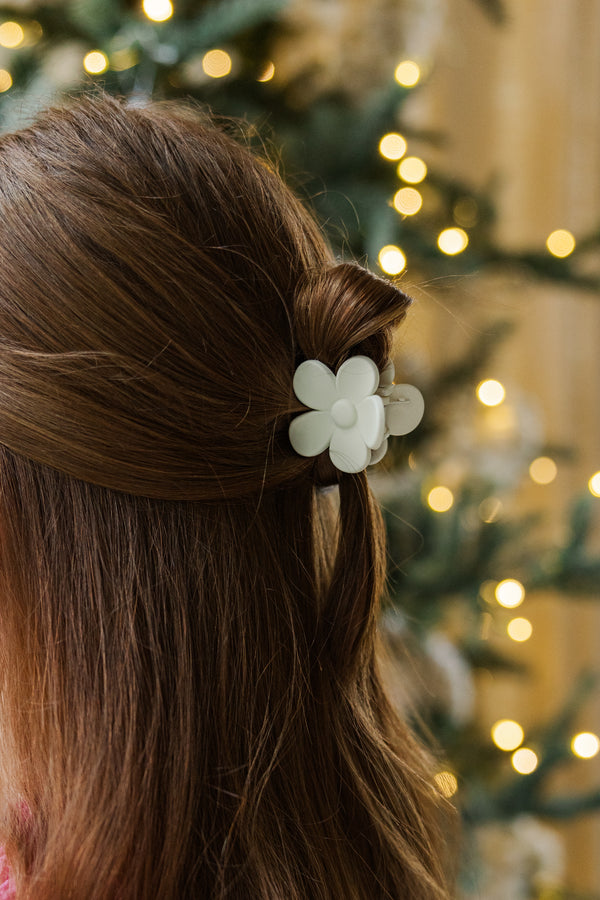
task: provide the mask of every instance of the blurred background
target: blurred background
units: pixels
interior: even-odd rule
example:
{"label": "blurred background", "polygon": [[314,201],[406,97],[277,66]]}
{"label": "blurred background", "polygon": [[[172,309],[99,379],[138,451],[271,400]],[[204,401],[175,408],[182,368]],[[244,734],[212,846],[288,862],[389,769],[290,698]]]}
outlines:
{"label": "blurred background", "polygon": [[600,897],[600,421],[600,252],[600,3],[590,0],[215,0],[70,0],[22,1],[0,6],[0,127],[4,132],[28,123],[38,109],[67,95],[100,87],[140,105],[152,98],[194,97],[218,114],[244,118],[253,141],[266,140],[286,179],[315,210],[338,256],[357,259],[397,282],[417,300],[395,346],[396,380],[418,384],[427,399],[422,427],[396,443],[371,480],[384,508],[390,548],[389,592],[380,625],[390,652],[385,671],[395,698],[438,755],[437,788],[462,811],[463,829],[460,897],[490,900],[589,900]]}

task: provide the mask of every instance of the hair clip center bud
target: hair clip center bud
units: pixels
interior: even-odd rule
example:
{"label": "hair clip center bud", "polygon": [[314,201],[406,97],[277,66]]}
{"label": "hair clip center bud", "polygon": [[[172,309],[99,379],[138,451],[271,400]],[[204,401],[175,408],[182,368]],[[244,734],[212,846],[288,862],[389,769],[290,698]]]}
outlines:
{"label": "hair clip center bud", "polygon": [[331,416],[336,426],[346,429],[352,427],[357,423],[358,417],[357,411],[354,403],[350,399],[342,398],[336,401],[331,408]]}

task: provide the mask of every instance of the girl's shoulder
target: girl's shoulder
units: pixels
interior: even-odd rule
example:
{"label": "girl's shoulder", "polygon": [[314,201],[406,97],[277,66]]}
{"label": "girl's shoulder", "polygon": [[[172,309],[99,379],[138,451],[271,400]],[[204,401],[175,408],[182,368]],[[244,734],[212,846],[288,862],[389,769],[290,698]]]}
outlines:
{"label": "girl's shoulder", "polygon": [[15,891],[15,887],[11,872],[5,853],[4,848],[0,846],[0,900],[15,900],[16,895]]}

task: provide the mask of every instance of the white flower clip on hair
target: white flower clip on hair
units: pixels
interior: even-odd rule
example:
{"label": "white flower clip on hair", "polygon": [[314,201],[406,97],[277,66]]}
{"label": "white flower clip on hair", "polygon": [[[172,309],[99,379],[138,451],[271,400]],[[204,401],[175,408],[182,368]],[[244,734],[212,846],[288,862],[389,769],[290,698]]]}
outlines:
{"label": "white flower clip on hair", "polygon": [[356,473],[377,462],[386,454],[389,435],[403,435],[415,429],[423,417],[424,402],[420,391],[411,385],[394,385],[394,363],[388,363],[381,376],[375,363],[368,357],[359,355],[350,358],[341,365],[336,375],[323,363],[317,360],[307,360],[299,365],[293,379],[294,392],[299,401],[311,409],[307,412],[301,413],[292,420],[289,427],[289,438],[292,446],[299,455],[307,457],[317,456],[328,448],[332,463],[340,470],[347,473]]}

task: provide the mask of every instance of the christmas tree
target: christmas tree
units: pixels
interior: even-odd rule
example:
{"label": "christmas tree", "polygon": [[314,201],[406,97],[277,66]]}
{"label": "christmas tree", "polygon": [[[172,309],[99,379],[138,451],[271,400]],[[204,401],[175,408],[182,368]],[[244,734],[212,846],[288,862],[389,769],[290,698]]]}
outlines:
{"label": "christmas tree", "polygon": [[[598,690],[593,672],[582,671],[566,702],[526,731],[512,719],[498,719],[490,734],[476,713],[482,678],[519,675],[526,691],[527,669],[506,643],[525,643],[531,634],[531,621],[516,611],[526,596],[551,590],[566,598],[599,599],[600,557],[593,549],[593,531],[600,507],[600,472],[590,473],[589,487],[574,496],[560,543],[545,541],[536,515],[524,515],[515,498],[525,477],[539,485],[553,482],[558,462],[568,461],[571,447],[547,446],[524,397],[510,407],[503,384],[484,376],[497,349],[511,337],[510,323],[499,320],[482,328],[457,357],[442,365],[425,367],[402,349],[397,369],[425,393],[427,414],[419,430],[395,443],[390,458],[371,478],[384,509],[390,549],[389,594],[381,621],[390,652],[389,680],[397,699],[439,755],[438,789],[459,806],[465,823],[461,894],[494,898],[574,898],[550,863],[560,857],[560,839],[544,824],[600,808],[600,785],[577,793],[553,788],[554,774],[575,758],[593,757],[600,747],[596,734],[577,730],[577,715],[586,697]],[[359,259],[395,279],[408,269],[412,280],[426,284],[498,270],[591,294],[600,288],[600,278],[589,263],[600,239],[598,228],[577,239],[564,228],[552,230],[545,245],[514,249],[498,242],[494,186],[482,189],[431,164],[414,146],[440,151],[444,135],[419,128],[405,116],[405,104],[427,76],[404,48],[405,17],[396,3],[379,55],[361,59],[359,29],[340,17],[343,3],[230,0],[202,4],[188,0],[70,0],[62,3],[30,1],[0,6],[0,121],[5,131],[27,123],[41,106],[97,85],[140,105],[152,98],[194,98],[220,115],[244,119],[249,140],[267,141],[286,177],[314,208],[339,256]],[[503,5],[491,0],[479,5],[497,24],[503,21]],[[508,860],[515,845],[523,850],[516,868]]]}

